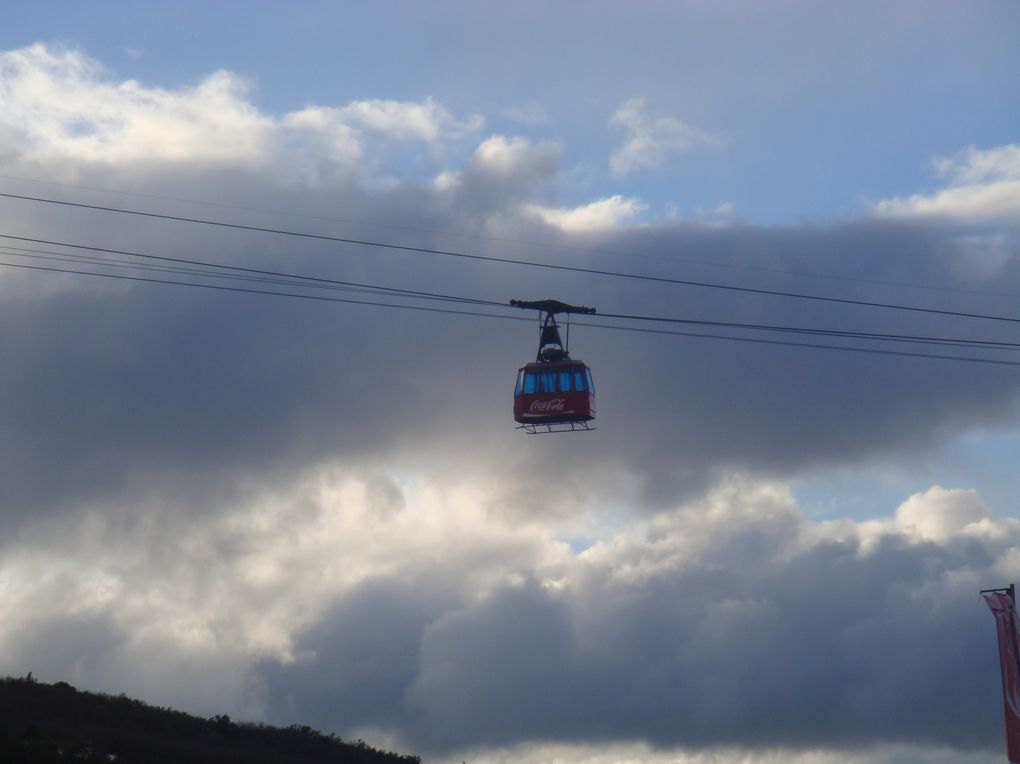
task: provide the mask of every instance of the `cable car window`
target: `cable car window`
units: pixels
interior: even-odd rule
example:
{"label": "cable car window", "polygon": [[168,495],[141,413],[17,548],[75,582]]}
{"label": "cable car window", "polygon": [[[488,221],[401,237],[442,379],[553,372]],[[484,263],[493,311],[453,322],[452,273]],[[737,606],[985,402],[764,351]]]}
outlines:
{"label": "cable car window", "polygon": [[522,369],[518,374],[514,390],[514,395],[517,396],[521,394],[523,386],[524,373]]}
{"label": "cable car window", "polygon": [[546,371],[541,373],[540,378],[539,391],[545,393],[552,393],[556,392],[556,376],[554,372]]}
{"label": "cable car window", "polygon": [[532,394],[536,392],[536,374],[533,372],[528,372],[524,374],[523,389],[523,394]]}
{"label": "cable car window", "polygon": [[593,393],[595,392],[595,388],[593,382],[590,371],[589,369],[585,368],[585,372],[588,383],[588,389]]}
{"label": "cable car window", "polygon": [[570,379],[570,375],[569,371],[561,371],[559,374],[559,392],[571,392]]}
{"label": "cable car window", "polygon": [[576,391],[583,392],[587,390],[587,386],[584,373],[580,370],[574,371],[574,385]]}

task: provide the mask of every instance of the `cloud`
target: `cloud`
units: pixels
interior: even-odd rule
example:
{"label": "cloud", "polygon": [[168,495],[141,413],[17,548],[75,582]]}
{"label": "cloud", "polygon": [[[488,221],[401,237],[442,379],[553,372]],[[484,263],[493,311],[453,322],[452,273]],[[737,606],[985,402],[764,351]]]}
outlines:
{"label": "cloud", "polygon": [[[466,754],[475,764],[568,764],[686,764],[817,764],[957,764],[962,753],[958,750],[924,746],[890,745],[876,750],[850,751],[776,749],[759,751],[736,748],[713,749],[708,751],[683,751],[637,743],[604,744],[529,744],[503,748],[472,751]],[[1001,752],[966,751],[966,760],[972,764],[998,764],[1001,760]],[[456,756],[439,758],[440,764],[459,764],[463,759]]]}
{"label": "cloud", "polygon": [[980,523],[988,518],[988,513],[976,491],[947,490],[936,485],[924,493],[914,495],[898,508],[895,515],[896,524],[906,532],[915,534],[921,539],[931,541],[944,541],[976,524]]}
{"label": "cloud", "polygon": [[662,165],[673,155],[703,146],[712,147],[721,145],[722,141],[719,136],[696,129],[673,117],[649,115],[644,99],[632,99],[619,106],[609,123],[622,129],[627,135],[623,145],[613,153],[610,159],[610,168],[615,176],[623,176],[639,170],[656,168]]}
{"label": "cloud", "polygon": [[970,147],[951,157],[938,157],[932,162],[938,175],[948,181],[945,187],[930,194],[916,194],[883,200],[874,205],[875,213],[880,217],[899,218],[943,219],[959,223],[974,224],[994,222],[1015,222],[1020,219],[1020,146],[1011,144],[984,150]]}
{"label": "cloud", "polygon": [[[525,573],[523,578],[418,621],[419,642],[405,638],[408,651],[387,665],[403,665],[398,724],[420,750],[459,751],[478,746],[507,746],[527,740],[643,740],[662,747],[810,748],[823,743],[852,750],[882,742],[989,749],[1000,744],[994,630],[975,595],[981,582],[1013,573],[1010,550],[1020,529],[1015,521],[997,521],[1006,536],[992,540],[952,534],[939,543],[914,544],[892,524],[809,524],[781,489],[737,483],[693,504],[630,528],[577,556]],[[300,696],[300,674],[276,673],[277,690]],[[321,671],[340,671],[334,686],[346,686],[347,664],[318,664]],[[323,649],[335,643],[336,632],[316,643]]]}
{"label": "cloud", "polygon": [[549,176],[556,170],[555,160],[559,152],[555,144],[547,144],[534,148],[527,139],[517,137],[513,138],[497,135],[482,142],[477,148],[471,161],[473,167],[476,171],[506,176],[512,174],[522,173],[528,176]]}
{"label": "cloud", "polygon": [[[519,325],[365,309],[4,270],[1,351],[9,363],[0,474],[10,495],[0,514],[5,523],[27,523],[34,512],[80,511],[96,502],[143,500],[186,481],[194,508],[213,506],[239,487],[325,464],[413,458],[422,470],[438,469],[480,430],[490,434],[493,447],[476,452],[470,468],[491,475],[494,497],[516,513],[530,506],[531,487],[514,477],[526,473],[576,496],[569,504],[613,491],[656,507],[697,494],[730,468],[783,477],[824,466],[910,457],[959,433],[1015,421],[1018,387],[1012,374],[953,364],[581,328],[574,333],[575,353],[592,364],[602,400],[599,422],[605,432],[552,467],[544,444],[520,450],[508,421],[505,377],[534,352],[534,337]],[[500,134],[487,137],[421,181],[381,187],[370,180],[386,151],[364,154],[374,135],[386,146],[455,146],[473,131],[473,118],[455,119],[437,102],[367,101],[276,116],[259,113],[239,89],[230,90],[228,114],[248,115],[248,131],[218,152],[220,105],[189,90],[168,92],[113,80],[81,54],[38,46],[4,55],[17,74],[4,81],[6,104],[39,103],[37,80],[68,90],[64,112],[7,111],[4,174],[31,173],[138,191],[135,206],[264,226],[314,230],[489,256],[554,261],[558,264],[687,275],[692,265],[676,260],[684,252],[727,269],[701,271],[694,280],[739,282],[787,291],[859,298],[858,282],[811,280],[799,272],[834,272],[869,283],[883,301],[907,300],[890,283],[923,279],[929,286],[991,291],[1020,274],[1020,263],[1008,237],[994,245],[977,238],[948,238],[910,221],[864,220],[838,226],[760,228],[737,225],[633,227],[642,202],[619,194],[565,209],[547,201],[561,171],[561,146]],[[11,234],[458,294],[497,301],[553,293],[603,310],[734,321],[952,334],[956,327],[886,313],[879,320],[853,308],[525,269],[323,245],[308,241],[65,211],[7,200],[2,211],[3,230]],[[95,140],[97,155],[80,149],[67,132],[93,102],[128,91],[116,108],[121,123],[132,124],[138,103],[198,110],[178,161],[159,161],[140,144]],[[317,219],[172,203],[167,197],[216,199],[260,210],[301,209]],[[451,362],[451,348],[470,346],[470,385]],[[580,233],[603,235],[603,253],[578,251]],[[19,129],[34,137],[30,160],[20,152]],[[509,239],[567,245],[565,249],[519,245]],[[403,370],[376,381],[396,356]]]}
{"label": "cloud", "polygon": [[[5,269],[0,274],[4,398],[0,402],[0,594],[8,617],[0,627],[0,668],[215,713],[306,723],[347,734],[375,729],[415,751],[517,751],[562,745],[649,746],[708,762],[718,751],[789,750],[806,763],[818,749],[844,749],[866,762],[873,747],[984,752],[999,742],[992,625],[973,593],[1016,578],[1017,523],[992,517],[974,492],[934,487],[867,522],[813,523],[804,517],[782,482],[832,465],[909,464],[969,431],[1015,426],[1020,385],[1012,369],[573,326],[572,353],[592,364],[599,393],[599,429],[572,440],[525,438],[513,430],[508,404],[513,373],[536,350],[534,324]],[[476,136],[477,121],[449,114],[439,102],[364,101],[273,116],[254,107],[236,75],[218,74],[176,91],[117,81],[79,53],[40,47],[4,54],[0,146],[1,173],[121,189],[136,197],[60,187],[63,198],[407,246],[400,251],[2,201],[0,233],[492,300],[554,296],[614,312],[933,335],[963,332],[957,320],[430,255],[424,248],[826,295],[992,311],[991,293],[1020,276],[1012,237],[957,236],[903,217],[818,226],[632,225],[641,203],[615,195],[565,209],[553,202],[563,148],[510,135]],[[964,162],[952,181],[998,182],[979,162]],[[55,265],[35,252],[5,250],[4,263]],[[655,137],[670,134],[633,105],[634,124]],[[294,284],[215,280],[214,284],[296,291]],[[104,98],[111,118],[75,127]],[[195,280],[201,275],[131,270],[116,273]],[[396,183],[381,183],[406,159],[413,172]],[[364,293],[330,289],[306,293],[363,300]],[[5,181],[5,188],[39,195],[38,183]],[[584,247],[591,230],[600,234],[600,252]],[[1006,342],[1009,329],[973,331]]]}
{"label": "cloud", "polygon": [[635,199],[615,195],[610,197],[572,208],[553,208],[536,205],[529,205],[528,209],[546,222],[565,231],[581,233],[619,227],[630,223],[642,212],[647,209],[647,205]]}
{"label": "cloud", "polygon": [[[56,536],[25,543],[0,563],[0,580],[18,594],[0,631],[1,670],[145,697],[152,702],[285,724],[301,722],[351,738],[373,729],[400,748],[439,758],[478,754],[495,762],[502,748],[534,761],[557,746],[596,745],[626,753],[647,745],[693,762],[727,761],[727,755],[770,762],[763,750],[786,751],[791,761],[890,761],[888,745],[905,760],[940,762],[939,747],[973,761],[1002,745],[994,624],[976,596],[977,589],[1016,579],[1020,522],[986,516],[975,493],[934,488],[911,499],[886,520],[811,522],[781,484],[733,478],[703,497],[650,517],[619,524],[586,549],[569,549],[555,523],[522,524],[485,509],[483,484],[452,492],[433,482],[404,487],[397,503],[372,488],[379,480],[323,472],[318,478],[236,506],[221,518],[187,522],[166,514],[165,534],[107,511]],[[955,522],[941,525],[937,539],[904,522],[911,506],[922,517],[922,504]]]}
{"label": "cloud", "polygon": [[61,158],[84,162],[173,162],[210,163],[303,172],[308,180],[328,171],[323,163],[334,162],[342,171],[351,172],[363,166],[367,155],[389,150],[387,143],[423,145],[430,152],[440,152],[443,144],[477,134],[485,121],[478,115],[459,121],[432,99],[411,103],[381,99],[354,101],[340,108],[313,106],[277,117],[261,113],[248,101],[250,86],[244,79],[229,71],[218,71],[190,87],[173,90],[150,87],[133,80],[117,82],[97,62],[76,51],[39,44],[0,54],[0,130],[8,131],[29,148],[24,159],[50,162]]}
{"label": "cloud", "polygon": [[[282,138],[290,153],[296,153],[304,166],[317,166],[324,157],[336,162],[347,171],[376,169],[386,164],[380,159],[393,153],[393,146],[406,147],[422,146],[440,162],[446,145],[477,134],[485,123],[477,114],[459,122],[434,100],[426,99],[422,102],[403,102],[376,99],[352,102],[341,108],[314,106],[284,115],[280,121]],[[323,172],[320,164],[318,172]]]}
{"label": "cloud", "polygon": [[485,123],[477,114],[464,122],[458,122],[438,103],[429,98],[420,103],[385,100],[366,100],[354,102],[340,109],[329,110],[335,120],[340,122],[357,125],[367,130],[387,135],[400,140],[416,140],[424,142],[434,142],[454,132],[476,133]]}
{"label": "cloud", "polygon": [[1015,179],[1020,178],[1020,146],[1007,145],[986,150],[980,150],[972,146],[951,157],[937,157],[933,163],[939,175],[950,178],[956,184],[973,184]]}
{"label": "cloud", "polygon": [[508,221],[512,225],[519,220],[521,212],[540,187],[554,179],[559,170],[560,146],[551,142],[535,144],[525,138],[493,135],[481,142],[468,158],[462,171],[442,172],[433,182],[433,187],[441,193],[451,213],[458,216],[494,221]]}
{"label": "cloud", "polygon": [[272,132],[272,121],[259,113],[246,100],[248,85],[234,74],[220,70],[195,85],[178,91],[147,87],[133,80],[114,82],[99,64],[78,52],[38,45],[0,54],[0,122],[5,128],[21,135],[28,158],[39,160],[73,157],[80,161],[192,160],[190,161],[258,163],[264,158]]}

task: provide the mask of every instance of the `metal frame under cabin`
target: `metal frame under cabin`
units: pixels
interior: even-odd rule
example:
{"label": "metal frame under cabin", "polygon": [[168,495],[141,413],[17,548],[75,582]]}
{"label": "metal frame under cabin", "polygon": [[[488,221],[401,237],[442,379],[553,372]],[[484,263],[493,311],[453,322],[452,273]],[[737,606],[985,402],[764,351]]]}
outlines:
{"label": "metal frame under cabin", "polygon": [[520,424],[515,429],[523,430],[528,434],[542,434],[573,431],[593,431],[597,428],[591,425],[591,420],[583,420],[575,421]]}

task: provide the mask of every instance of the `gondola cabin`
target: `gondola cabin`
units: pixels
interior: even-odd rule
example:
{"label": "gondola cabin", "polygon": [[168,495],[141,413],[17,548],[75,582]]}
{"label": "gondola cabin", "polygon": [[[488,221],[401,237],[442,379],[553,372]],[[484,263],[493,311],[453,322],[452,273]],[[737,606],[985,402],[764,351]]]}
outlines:
{"label": "gondola cabin", "polygon": [[521,308],[539,310],[544,317],[541,322],[539,347],[536,359],[519,369],[514,392],[514,418],[519,428],[531,434],[542,432],[585,431],[593,429],[589,424],[595,417],[596,410],[592,375],[585,363],[570,358],[567,348],[560,335],[555,315],[561,313],[593,314],[595,309],[570,305],[555,300],[529,301],[512,300],[510,305]]}
{"label": "gondola cabin", "polygon": [[514,393],[514,420],[522,424],[552,424],[589,422],[595,418],[596,408],[593,383],[590,371],[585,364],[575,359],[559,362],[535,362],[527,364],[519,370]]}

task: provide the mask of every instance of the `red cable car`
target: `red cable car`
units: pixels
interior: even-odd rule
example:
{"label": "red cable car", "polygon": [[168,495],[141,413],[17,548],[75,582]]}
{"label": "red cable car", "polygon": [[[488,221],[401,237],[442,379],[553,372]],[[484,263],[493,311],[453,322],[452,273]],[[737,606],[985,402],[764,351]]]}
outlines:
{"label": "red cable car", "polygon": [[583,362],[570,358],[567,348],[562,341],[555,318],[556,313],[595,313],[595,309],[568,305],[559,301],[549,300],[531,302],[513,300],[510,305],[528,309],[537,309],[545,314],[541,327],[539,348],[536,361],[519,368],[514,394],[514,419],[527,433],[591,430],[596,411],[593,382],[590,370]]}

